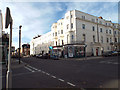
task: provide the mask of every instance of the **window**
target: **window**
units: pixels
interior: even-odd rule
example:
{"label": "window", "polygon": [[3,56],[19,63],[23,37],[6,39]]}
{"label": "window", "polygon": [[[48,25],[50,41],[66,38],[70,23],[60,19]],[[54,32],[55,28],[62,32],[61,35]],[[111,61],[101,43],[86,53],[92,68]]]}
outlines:
{"label": "window", "polygon": [[57,36],[57,32],[55,32],[55,36]]}
{"label": "window", "polygon": [[61,24],[62,26],[62,21]]}
{"label": "window", "polygon": [[71,30],[73,27],[73,23],[71,23]]}
{"label": "window", "polygon": [[95,31],[95,27],[94,26],[92,27],[93,31]]}
{"label": "window", "polygon": [[114,31],[114,34],[116,34],[116,31]]}
{"label": "window", "polygon": [[103,36],[101,36],[101,43],[103,43]]}
{"label": "window", "polygon": [[82,19],[85,20],[85,16],[82,16]]}
{"label": "window", "polygon": [[110,27],[110,22],[109,25]]}
{"label": "window", "polygon": [[58,45],[60,45],[60,38],[58,41]]}
{"label": "window", "polygon": [[61,34],[63,34],[63,30],[61,30]]}
{"label": "window", "polygon": [[102,32],[102,28],[100,28],[100,32]]}
{"label": "window", "polygon": [[93,42],[95,42],[95,35],[93,35]]}
{"label": "window", "polygon": [[107,22],[106,25],[107,27]]}
{"label": "window", "polygon": [[106,30],[106,33],[108,33],[108,30]]}
{"label": "window", "polygon": [[66,19],[69,19],[69,16],[67,16]]}
{"label": "window", "polygon": [[54,32],[53,35],[54,37]]}
{"label": "window", "polygon": [[85,42],[86,41],[85,34],[83,34],[83,41]]}
{"label": "window", "polygon": [[60,31],[58,29],[58,34],[60,34]]}
{"label": "window", "polygon": [[107,43],[109,43],[109,38],[107,38]]}
{"label": "window", "polygon": [[56,47],[57,45],[57,40],[56,42]]}
{"label": "window", "polygon": [[95,19],[92,19],[92,22],[95,22]]}
{"label": "window", "polygon": [[73,34],[72,36],[72,40],[74,38]]}
{"label": "window", "polygon": [[116,26],[113,27],[116,28]]}
{"label": "window", "polygon": [[111,44],[112,40],[110,37],[110,42]]}
{"label": "window", "polygon": [[72,14],[71,17],[72,19]]}
{"label": "window", "polygon": [[67,24],[67,30],[69,28],[69,24]]}
{"label": "window", "polygon": [[118,31],[118,36],[120,33],[120,31]]}
{"label": "window", "polygon": [[111,30],[109,30],[109,34],[111,34]]}
{"label": "window", "polygon": [[62,46],[64,43],[62,39],[62,41]]}
{"label": "window", "polygon": [[120,44],[120,37],[118,37],[118,41]]}
{"label": "window", "polygon": [[117,38],[115,38],[115,42],[117,42]]}
{"label": "window", "polygon": [[82,24],[82,29],[85,29],[85,24]]}
{"label": "window", "polygon": [[101,23],[103,22],[99,21],[100,24],[103,24]]}

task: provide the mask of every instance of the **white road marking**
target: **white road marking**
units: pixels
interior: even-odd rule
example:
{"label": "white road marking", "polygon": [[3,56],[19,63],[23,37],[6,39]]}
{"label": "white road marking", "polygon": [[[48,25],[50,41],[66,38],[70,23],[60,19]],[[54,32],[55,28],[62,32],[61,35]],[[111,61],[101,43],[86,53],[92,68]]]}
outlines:
{"label": "white road marking", "polygon": [[113,64],[120,64],[118,62],[114,62]]}
{"label": "white road marking", "polygon": [[35,71],[25,66],[24,68],[25,68],[30,71],[32,72],[36,72]]}
{"label": "white road marking", "polygon": [[113,62],[106,62],[107,64],[111,64]]}
{"label": "white road marking", "polygon": [[33,68],[32,66],[28,65],[27,64],[28,67]]}
{"label": "white road marking", "polygon": [[46,73],[46,75],[51,75],[48,73]]}
{"label": "white road marking", "polygon": [[101,61],[98,63],[105,63],[107,61]]}
{"label": "white road marking", "polygon": [[29,67],[37,71],[39,70],[29,65],[26,65]]}
{"label": "white road marking", "polygon": [[43,70],[42,73],[45,73]]}
{"label": "white road marking", "polygon": [[64,82],[64,80],[62,79],[57,79],[60,81]]}
{"label": "white road marking", "polygon": [[[46,74],[46,75],[50,75],[50,74],[46,72],[35,68],[29,65],[23,67],[27,68],[26,69],[32,72],[35,72],[35,70],[38,71],[39,71]],[[73,84],[69,82],[67,82],[67,84],[75,87],[76,85]],[[60,78],[58,78],[59,81],[64,82],[66,81]],[[52,75],[51,76],[52,78],[56,78],[57,80],[57,77]],[[32,70],[33,68],[34,70]]]}
{"label": "white road marking", "polygon": [[69,82],[66,83],[70,85],[72,86],[76,86],[75,85]]}
{"label": "white road marking", "polygon": [[53,78],[57,78],[55,76],[51,76]]}
{"label": "white road marking", "polygon": [[31,68],[37,71],[39,70],[33,67]]}
{"label": "white road marking", "polygon": [[41,73],[41,70],[37,70],[40,71]]}
{"label": "white road marking", "polygon": [[98,63],[100,63],[111,64],[120,64],[117,62],[110,62],[114,60],[109,60],[111,61],[102,61]]}

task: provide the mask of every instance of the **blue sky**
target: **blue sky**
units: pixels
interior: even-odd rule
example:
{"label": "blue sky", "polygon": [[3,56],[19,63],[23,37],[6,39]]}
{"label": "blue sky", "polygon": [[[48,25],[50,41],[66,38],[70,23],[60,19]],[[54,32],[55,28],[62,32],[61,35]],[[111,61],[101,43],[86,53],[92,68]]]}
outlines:
{"label": "blue sky", "polygon": [[[118,21],[118,3],[116,2],[10,2],[12,3],[8,2],[10,3],[0,3],[0,9],[2,10],[3,16],[3,21],[5,18],[6,7],[9,7],[11,11],[11,13],[13,20],[13,44],[17,49],[18,47],[18,34],[19,28],[18,30],[19,25],[22,25],[22,44],[25,43],[30,43],[31,40],[34,36],[41,35],[50,31],[52,23],[57,22],[59,19],[64,18],[65,13],[70,10],[79,10],[86,13],[91,14],[95,16],[101,16],[105,19],[107,20],[111,20],[112,22],[117,23]],[[9,29],[3,29],[6,30],[4,31],[9,33]],[[4,21],[3,23],[5,23]]]}

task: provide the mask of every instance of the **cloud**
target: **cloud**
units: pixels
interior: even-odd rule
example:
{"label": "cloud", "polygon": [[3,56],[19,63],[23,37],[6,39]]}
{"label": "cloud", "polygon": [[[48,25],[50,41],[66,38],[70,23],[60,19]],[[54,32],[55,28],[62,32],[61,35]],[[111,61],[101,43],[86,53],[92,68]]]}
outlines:
{"label": "cloud", "polygon": [[[14,44],[17,48],[18,47],[18,43],[19,31],[19,25],[22,25],[21,31],[22,33],[21,32],[22,38],[22,43],[30,42],[33,37],[39,34],[43,34],[49,31],[50,31],[50,27],[54,21],[56,17],[56,13],[63,10],[60,6],[60,4],[58,3],[55,4],[53,8],[53,3],[21,3],[23,2],[18,3],[14,2],[16,3],[3,3],[1,7],[0,7],[2,10],[3,14],[5,14],[5,11],[6,7],[9,7],[11,11],[11,15],[13,19],[13,29],[14,27],[13,31],[13,46]],[[25,39],[27,38],[27,40],[23,40]],[[9,32],[9,28],[8,31],[6,32]],[[16,38],[18,39],[14,39],[14,38]]]}
{"label": "cloud", "polygon": [[67,9],[67,11],[76,9],[89,14],[96,16],[99,16],[97,17],[102,16],[104,19],[109,20],[110,20],[117,23],[118,21],[118,3],[116,2],[74,2],[72,3],[66,3]]}
{"label": "cloud", "polygon": [[[30,42],[33,37],[39,34],[43,34],[49,31],[50,31],[52,23],[57,22],[57,20],[58,20],[64,17],[64,16],[67,11],[76,9],[87,13],[96,16],[103,16],[104,19],[108,19],[109,21],[111,18],[111,21],[116,22],[118,21],[118,15],[117,10],[118,10],[116,5],[118,4],[113,2],[111,3],[107,3],[109,2],[104,3],[100,2],[33,2],[11,2],[7,3],[3,2],[1,3],[0,1],[0,8],[2,11],[4,18],[3,16],[3,20],[5,20],[5,13],[6,7],[9,7],[11,11],[11,13],[13,20],[13,46],[14,44],[16,48],[18,47],[18,43],[19,29],[19,25],[22,25],[21,33],[22,37],[22,43],[26,43]],[[7,32],[9,32],[9,29],[3,29]]]}

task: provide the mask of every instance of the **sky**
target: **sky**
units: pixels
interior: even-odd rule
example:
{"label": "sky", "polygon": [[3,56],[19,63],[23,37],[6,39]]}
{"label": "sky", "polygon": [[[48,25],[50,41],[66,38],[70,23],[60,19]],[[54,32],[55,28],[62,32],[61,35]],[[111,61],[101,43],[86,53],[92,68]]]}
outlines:
{"label": "sky", "polygon": [[[59,19],[64,18],[65,13],[70,10],[75,10],[75,9],[98,17],[101,16],[105,19],[107,20],[111,20],[114,23],[118,23],[118,2],[0,2],[0,10],[2,10],[3,18],[3,24],[5,24],[5,17],[6,7],[9,7],[11,12],[11,14],[13,21],[12,41],[12,45],[16,47],[14,48],[18,48],[19,46],[19,26],[22,25],[21,31],[21,35],[22,39],[21,38],[22,44],[26,43],[30,43],[30,42],[34,36],[41,35],[46,33],[50,31],[51,29],[51,25],[59,20]],[[7,29],[3,28],[4,31],[9,33],[9,28]]]}

